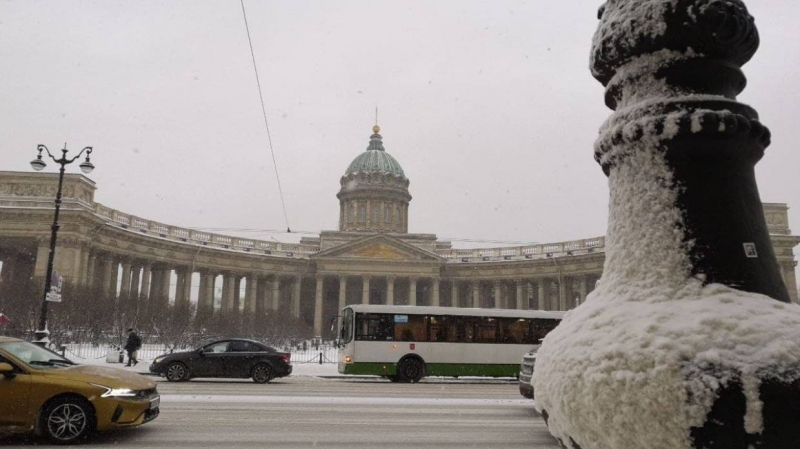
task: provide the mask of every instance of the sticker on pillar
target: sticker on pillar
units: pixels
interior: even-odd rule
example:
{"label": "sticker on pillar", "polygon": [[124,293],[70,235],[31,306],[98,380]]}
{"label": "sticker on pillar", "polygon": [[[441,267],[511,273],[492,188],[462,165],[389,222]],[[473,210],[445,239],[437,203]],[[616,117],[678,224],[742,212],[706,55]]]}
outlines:
{"label": "sticker on pillar", "polygon": [[747,243],[743,243],[744,249],[745,254],[747,258],[758,258],[755,243],[749,242],[745,242]]}
{"label": "sticker on pillar", "polygon": [[409,345],[409,349],[411,350],[415,350],[415,343],[410,343]]}
{"label": "sticker on pillar", "polygon": [[50,288],[46,295],[46,301],[53,302],[62,302],[61,291],[62,291],[63,279],[59,273],[53,270],[51,277],[51,283]]}

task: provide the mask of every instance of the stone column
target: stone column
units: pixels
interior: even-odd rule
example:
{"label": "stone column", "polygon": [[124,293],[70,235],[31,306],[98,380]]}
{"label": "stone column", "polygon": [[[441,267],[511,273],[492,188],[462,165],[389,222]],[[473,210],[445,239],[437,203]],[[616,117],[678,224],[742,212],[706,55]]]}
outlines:
{"label": "stone column", "polygon": [[131,282],[132,266],[131,262],[127,260],[123,260],[121,264],[122,270],[122,280],[120,288],[120,298],[129,299],[131,292]]}
{"label": "stone column", "polygon": [[302,276],[298,275],[294,279],[292,295],[292,315],[296,318],[300,318],[300,301],[302,281]]}
{"label": "stone column", "polygon": [[233,300],[233,308],[237,313],[241,311],[241,281],[243,276],[237,274],[234,278],[234,284],[233,291],[234,289]]}
{"label": "stone column", "polygon": [[112,262],[111,271],[111,296],[115,299],[117,298],[119,293],[118,288],[119,273],[120,265],[118,259],[114,258]]}
{"label": "stone column", "polygon": [[438,277],[434,277],[432,281],[432,298],[431,305],[436,307],[440,306],[440,280]]}
{"label": "stone column", "polygon": [[92,251],[89,257],[88,261],[86,282],[85,285],[92,287],[96,285],[96,281],[95,278],[97,270],[97,264],[98,258],[96,252]]}
{"label": "stone column", "polygon": [[459,307],[459,292],[458,281],[453,280],[452,282],[451,299],[451,307]]}
{"label": "stone column", "polygon": [[175,304],[178,305],[183,303],[185,297],[186,279],[187,274],[185,268],[181,267],[182,268],[176,269],[176,281],[175,300]]}
{"label": "stone column", "polygon": [[140,291],[141,273],[142,269],[141,265],[137,263],[132,265],[131,278],[131,296],[138,298],[140,295]]}
{"label": "stone column", "polygon": [[80,277],[79,284],[83,286],[87,286],[89,278],[88,276],[89,272],[90,258],[90,247],[86,246],[82,249],[81,254]]}
{"label": "stone column", "polygon": [[408,304],[412,306],[416,306],[417,302],[417,278],[409,278],[409,287],[408,300]]}
{"label": "stone column", "polygon": [[549,294],[549,289],[546,289],[546,285],[551,281],[545,278],[541,278],[537,280],[538,294],[538,310],[550,310],[549,306],[549,302],[546,295]]}
{"label": "stone column", "polygon": [[280,306],[280,276],[274,275],[271,282],[271,310],[278,311]]}
{"label": "stone column", "polygon": [[343,275],[339,277],[339,286],[338,307],[337,314],[339,314],[347,304],[346,305],[347,295],[347,276]]}
{"label": "stone column", "polygon": [[200,276],[198,289],[197,312],[197,316],[209,316],[206,300],[207,296],[208,286],[206,279],[209,273],[204,269],[200,269],[199,272]]}
{"label": "stone column", "polygon": [[165,304],[168,304],[170,299],[170,294],[172,279],[172,271],[173,271],[171,266],[167,265],[164,269],[161,285],[162,290],[161,294],[165,300]]}
{"label": "stone column", "polygon": [[103,255],[101,259],[102,261],[102,279],[101,283],[103,292],[105,296],[110,297],[112,296],[112,280],[113,262],[113,258],[109,255]]}
{"label": "stone column", "polygon": [[557,283],[558,288],[558,292],[559,310],[565,311],[569,309],[567,302],[567,294],[566,296],[567,290],[566,285],[569,278],[563,277],[560,276]]}
{"label": "stone column", "polygon": [[256,285],[257,290],[256,293],[256,311],[257,315],[265,315],[269,309],[271,305],[271,297],[269,293],[268,284],[268,279],[264,276],[259,276],[258,281]]}
{"label": "stone column", "polygon": [[587,295],[587,277],[582,275],[579,279],[579,300],[578,304],[582,304],[585,302]]}
{"label": "stone column", "polygon": [[389,276],[385,279],[387,279],[387,291],[386,304],[389,305],[393,305],[394,303],[394,287],[395,277],[393,276]]}
{"label": "stone column", "polygon": [[255,315],[256,311],[256,296],[257,292],[258,276],[254,274],[250,274],[247,278],[246,283],[245,310],[247,310],[251,315]]}
{"label": "stone column", "polygon": [[472,286],[472,307],[475,308],[480,308],[481,304],[480,297],[480,281],[473,281]]}
{"label": "stone column", "polygon": [[521,310],[525,309],[524,304],[528,301],[524,301],[523,296],[523,280],[518,279],[514,282],[516,282],[516,309]]}
{"label": "stone column", "polygon": [[234,305],[234,299],[233,301],[234,291],[235,275],[230,273],[224,273],[223,276],[222,295],[221,306],[221,310],[227,313],[233,311]]}
{"label": "stone column", "polygon": [[142,268],[142,278],[140,292],[140,297],[144,300],[149,299],[151,282],[152,272],[152,268],[150,264],[145,264]]}
{"label": "stone column", "polygon": [[313,323],[315,336],[322,336],[323,301],[324,276],[317,274],[316,277],[315,295],[314,312]]}
{"label": "stone column", "polygon": [[150,308],[149,304],[155,301],[159,296],[161,291],[160,286],[162,275],[162,270],[157,266],[151,267],[151,279],[150,290],[148,296],[148,309]]}
{"label": "stone column", "polygon": [[493,281],[494,293],[494,308],[505,308],[505,305],[503,304],[502,291],[502,281]]}
{"label": "stone column", "polygon": [[362,293],[362,304],[369,304],[370,284],[370,276],[368,275],[363,275],[362,278],[362,286],[363,284]]}

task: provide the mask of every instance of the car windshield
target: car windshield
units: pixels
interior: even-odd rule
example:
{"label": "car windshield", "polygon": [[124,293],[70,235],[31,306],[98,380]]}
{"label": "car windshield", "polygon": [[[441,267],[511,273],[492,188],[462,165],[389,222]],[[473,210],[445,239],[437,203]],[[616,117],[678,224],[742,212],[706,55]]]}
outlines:
{"label": "car windshield", "polygon": [[0,344],[0,349],[2,349],[26,364],[39,368],[54,368],[74,365],[76,363],[64,358],[56,353],[31,343],[27,342],[6,342]]}

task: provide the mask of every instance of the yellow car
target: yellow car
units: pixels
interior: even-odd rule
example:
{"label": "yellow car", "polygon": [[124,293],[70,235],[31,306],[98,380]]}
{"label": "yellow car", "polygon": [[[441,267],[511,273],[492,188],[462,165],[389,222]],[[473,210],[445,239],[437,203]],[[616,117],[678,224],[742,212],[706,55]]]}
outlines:
{"label": "yellow car", "polygon": [[0,336],[0,433],[35,432],[46,437],[55,443],[64,444],[74,442],[95,431],[139,426],[156,418],[159,413],[160,396],[157,391],[155,382],[141,375],[119,369],[86,365],[78,365],[53,352],[22,340]]}

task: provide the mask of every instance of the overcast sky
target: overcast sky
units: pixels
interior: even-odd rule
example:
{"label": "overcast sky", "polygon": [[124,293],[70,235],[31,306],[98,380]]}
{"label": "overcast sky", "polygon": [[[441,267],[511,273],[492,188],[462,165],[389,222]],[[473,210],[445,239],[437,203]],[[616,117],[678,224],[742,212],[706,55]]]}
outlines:
{"label": "overcast sky", "polygon": [[[294,1],[274,2],[245,1],[290,228],[314,233],[337,228],[339,179],[350,162],[367,147],[377,105],[386,150],[400,162],[411,182],[410,232],[435,233],[441,238],[530,242],[552,242],[604,235],[607,218],[608,182],[591,155],[598,128],[611,112],[603,104],[603,87],[590,76],[588,61],[599,1]],[[148,219],[185,227],[272,230],[286,229],[261,109],[240,1],[98,1],[0,1],[0,170],[28,171],[38,143],[57,151],[66,141],[71,151],[94,145],[96,200],[107,206]],[[744,68],[749,86],[738,99],[755,107],[773,134],[772,145],[756,168],[762,200],[790,204],[790,225],[800,234],[800,158],[797,125],[800,120],[800,40],[796,33],[800,4],[796,0],[747,0],[761,34],[761,48]],[[291,241],[300,236],[274,235],[278,240]],[[263,231],[246,235],[266,238]]]}

